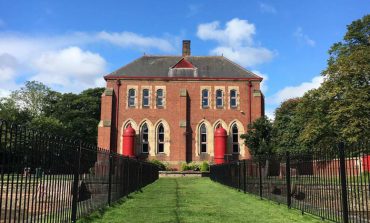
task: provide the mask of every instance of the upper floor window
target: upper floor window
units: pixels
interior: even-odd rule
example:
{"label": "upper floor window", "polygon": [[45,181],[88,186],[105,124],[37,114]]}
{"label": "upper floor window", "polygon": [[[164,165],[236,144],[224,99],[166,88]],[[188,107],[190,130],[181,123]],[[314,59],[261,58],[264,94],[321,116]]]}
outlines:
{"label": "upper floor window", "polygon": [[219,89],[219,90],[216,91],[216,107],[218,108],[222,108],[223,106],[223,91]]}
{"label": "upper floor window", "polygon": [[202,153],[206,153],[207,151],[207,130],[205,124],[203,123],[200,127],[200,152]]}
{"label": "upper floor window", "polygon": [[156,93],[156,103],[157,107],[161,107],[159,108],[163,107],[163,96],[164,92],[163,94],[163,89],[158,89]]}
{"label": "upper floor window", "polygon": [[141,141],[142,153],[148,153],[149,151],[149,133],[147,124],[146,123],[142,126],[141,131]]}
{"label": "upper floor window", "polygon": [[149,89],[143,89],[142,98],[142,106],[145,107],[149,107]]}
{"label": "upper floor window", "polygon": [[208,108],[209,106],[209,91],[207,89],[203,89],[202,92],[202,108]]}
{"label": "upper floor window", "polygon": [[238,129],[236,124],[234,124],[232,128],[232,152],[235,153],[239,153],[239,142]]}
{"label": "upper floor window", "polygon": [[158,147],[158,153],[164,153],[164,128],[162,124],[160,124],[158,128],[158,132],[157,135],[158,133],[157,139],[158,137],[158,142],[157,147],[158,145],[157,149]]}
{"label": "upper floor window", "polygon": [[128,98],[128,106],[131,107],[135,107],[135,103],[136,93],[135,89],[129,89]]}
{"label": "upper floor window", "polygon": [[230,107],[232,108],[236,108],[237,106],[237,94],[236,90],[232,89],[234,90],[230,90]]}

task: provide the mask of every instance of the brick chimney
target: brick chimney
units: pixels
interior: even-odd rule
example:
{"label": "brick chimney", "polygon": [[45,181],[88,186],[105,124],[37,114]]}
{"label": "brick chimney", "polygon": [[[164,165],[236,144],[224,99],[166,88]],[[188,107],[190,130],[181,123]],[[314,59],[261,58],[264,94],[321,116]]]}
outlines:
{"label": "brick chimney", "polygon": [[189,40],[183,40],[182,55],[184,57],[189,56],[191,55],[191,51],[190,47],[191,41]]}

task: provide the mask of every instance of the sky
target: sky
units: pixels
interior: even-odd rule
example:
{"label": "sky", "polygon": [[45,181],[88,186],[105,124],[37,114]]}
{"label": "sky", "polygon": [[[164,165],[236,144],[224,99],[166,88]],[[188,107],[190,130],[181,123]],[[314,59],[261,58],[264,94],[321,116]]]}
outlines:
{"label": "sky", "polygon": [[60,92],[80,92],[89,87],[105,86],[103,76],[145,54],[180,55],[182,39],[190,39],[192,55],[223,55],[264,78],[262,88],[266,103],[266,114],[272,118],[275,109],[286,99],[302,96],[308,90],[319,87],[323,80],[320,74],[326,67],[329,49],[332,44],[341,40],[346,32],[346,26],[370,12],[370,0],[319,0],[239,1],[233,0],[225,1],[217,0],[203,1],[199,0],[181,1],[160,0],[156,1],[113,1],[109,0],[99,1],[68,1],[0,0],[0,97],[7,96],[12,91],[21,87],[25,81],[37,80]]}

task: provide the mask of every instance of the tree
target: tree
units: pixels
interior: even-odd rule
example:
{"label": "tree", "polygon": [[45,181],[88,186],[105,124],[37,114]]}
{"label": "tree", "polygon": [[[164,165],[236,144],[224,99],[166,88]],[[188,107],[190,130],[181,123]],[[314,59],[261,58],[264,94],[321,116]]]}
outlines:
{"label": "tree", "polygon": [[51,106],[50,102],[57,99],[61,94],[53,91],[48,87],[40,82],[34,81],[27,81],[24,86],[19,90],[13,91],[10,96],[10,100],[13,100],[15,104],[19,111],[28,112],[31,117],[36,117],[40,116],[44,114],[46,109],[47,109]]}
{"label": "tree", "polygon": [[367,15],[362,18],[351,23],[347,28],[347,32],[344,37],[343,41],[334,44],[329,51],[330,56],[327,69],[321,72],[326,79],[321,88],[324,94],[323,99],[331,105],[328,108],[328,118],[332,128],[336,130],[337,137],[350,143],[367,139],[370,134],[370,15]]}
{"label": "tree", "polygon": [[303,127],[301,120],[298,117],[299,115],[297,111],[297,107],[302,103],[302,98],[294,98],[283,102],[280,107],[276,109],[275,114],[275,118],[273,124],[273,151],[279,154],[285,154],[286,151],[294,152],[298,152],[306,149],[299,140],[299,137]]}
{"label": "tree", "polygon": [[92,144],[96,144],[97,140],[97,128],[100,118],[100,109],[101,95],[105,88],[94,88],[92,89],[88,89],[84,91],[77,95],[72,93],[63,94],[59,100],[56,100],[52,107],[54,108],[49,110],[47,115],[56,119],[60,120],[68,131],[69,136],[77,138]]}
{"label": "tree", "polygon": [[258,157],[266,155],[270,155],[272,152],[272,145],[271,141],[272,137],[272,124],[270,120],[265,116],[262,116],[256,120],[252,123],[248,125],[248,130],[246,134],[241,135],[241,138],[243,138],[250,151],[253,156]]}

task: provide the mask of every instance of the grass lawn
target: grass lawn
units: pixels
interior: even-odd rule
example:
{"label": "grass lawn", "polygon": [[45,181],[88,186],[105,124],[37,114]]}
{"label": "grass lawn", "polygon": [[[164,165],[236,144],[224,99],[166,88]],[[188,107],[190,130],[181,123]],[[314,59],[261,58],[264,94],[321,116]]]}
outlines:
{"label": "grass lawn", "polygon": [[248,222],[269,223],[308,222],[323,222],[319,219],[309,215],[301,215],[299,211],[295,210],[289,210],[285,205],[279,205],[269,201],[261,200],[257,197],[252,195],[242,193],[235,190],[214,182],[207,178],[162,178],[154,183],[144,188],[142,193],[132,193],[129,198],[125,198],[113,206],[101,211],[97,211],[88,217],[79,221],[80,223],[84,222],[104,223],[143,222],[147,223],[158,222],[166,222],[170,223],[181,222],[223,222]]}

